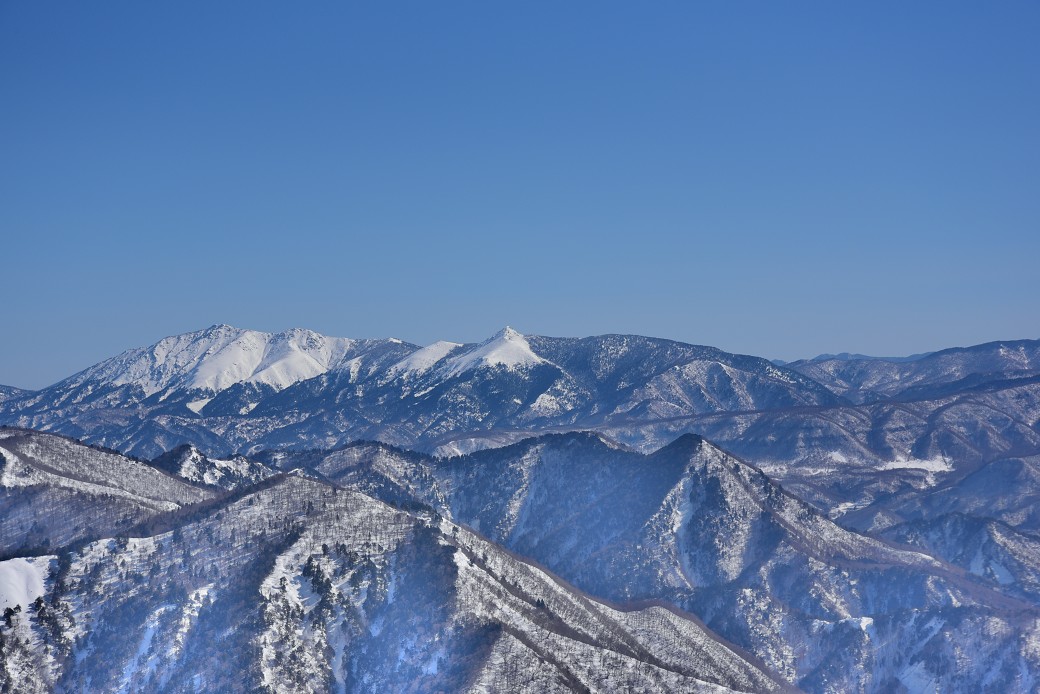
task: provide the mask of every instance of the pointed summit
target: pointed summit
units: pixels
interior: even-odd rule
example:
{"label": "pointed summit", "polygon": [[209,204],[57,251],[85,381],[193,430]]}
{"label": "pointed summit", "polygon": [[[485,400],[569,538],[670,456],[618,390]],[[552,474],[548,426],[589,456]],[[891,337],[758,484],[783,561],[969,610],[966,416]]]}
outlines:
{"label": "pointed summit", "polygon": [[490,339],[495,339],[518,340],[516,339],[525,340],[524,335],[510,326],[506,325]]}
{"label": "pointed summit", "polygon": [[524,335],[510,327],[506,326],[492,337],[460,355],[449,360],[446,364],[448,375],[453,376],[481,367],[496,366],[503,366],[511,371],[524,367],[547,362],[534,353]]}

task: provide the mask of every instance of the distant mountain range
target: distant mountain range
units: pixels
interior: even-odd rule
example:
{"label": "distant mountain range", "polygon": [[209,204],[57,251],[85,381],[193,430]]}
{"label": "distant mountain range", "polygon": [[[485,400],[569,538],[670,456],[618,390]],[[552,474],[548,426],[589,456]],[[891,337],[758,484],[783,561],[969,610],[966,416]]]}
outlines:
{"label": "distant mountain range", "polygon": [[469,439],[556,427],[581,428],[709,413],[837,404],[841,399],[811,379],[760,358],[728,354],[717,349],[635,336],[609,336],[580,339],[526,337],[508,327],[480,344],[440,342],[423,348],[396,340],[352,340],[296,330],[275,335],[216,325],[116,356],[39,392],[19,394],[0,402],[0,422],[62,433],[149,458],[188,441],[220,454],[263,448],[333,446],[359,439],[377,439],[415,449],[449,451],[489,445],[487,440],[469,444]]}
{"label": "distant mountain range", "polygon": [[[508,327],[480,344],[441,342],[422,348],[393,339],[361,340],[330,338],[303,329],[271,334],[217,325],[203,331],[167,338],[152,346],[130,350],[37,392],[10,390],[0,393],[0,423],[61,433],[149,458],[188,442],[219,456],[273,448],[333,447],[364,438],[437,453],[461,452],[499,445],[545,431],[594,430],[617,435],[628,444],[649,451],[686,432],[720,436],[713,415],[820,412],[877,403],[943,401],[970,391],[1031,387],[1028,379],[1040,376],[1040,341],[1014,341],[937,352],[908,362],[852,358],[817,359],[778,366],[762,358],[732,354],[713,348],[637,336],[613,335],[577,339],[524,336]],[[911,449],[872,452],[881,458],[913,457]]]}
{"label": "distant mountain range", "polygon": [[702,691],[1029,692],[1040,681],[1040,340],[996,342],[897,360],[838,354],[785,364],[662,339],[623,335],[576,338],[529,337],[507,327],[482,343],[415,346],[396,340],[333,339],[300,329],[273,334],[216,326],[121,354],[38,392],[0,388],[0,510],[0,686],[25,691]]}

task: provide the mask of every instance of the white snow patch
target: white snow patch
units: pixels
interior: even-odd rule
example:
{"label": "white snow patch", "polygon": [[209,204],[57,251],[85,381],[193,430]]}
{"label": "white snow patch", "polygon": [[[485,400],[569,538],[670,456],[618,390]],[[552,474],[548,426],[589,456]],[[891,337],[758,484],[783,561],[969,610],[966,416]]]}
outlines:
{"label": "white snow patch", "polygon": [[900,469],[911,470],[921,470],[926,473],[924,483],[928,486],[934,486],[937,482],[937,473],[950,472],[953,468],[947,459],[940,457],[929,459],[917,459],[899,455],[896,460],[885,463],[879,468],[883,470],[896,470]]}
{"label": "white snow patch", "polygon": [[997,581],[1003,585],[1009,585],[1015,582],[1014,577],[1006,567],[995,561],[990,561],[989,565]]}
{"label": "white snow patch", "polygon": [[[556,397],[547,391],[540,394],[531,406],[531,410],[535,413],[542,416],[552,416],[561,413],[567,409],[563,403]],[[515,401],[520,404],[519,400]]]}
{"label": "white snow patch", "polygon": [[900,455],[893,461],[887,462],[882,465],[880,469],[884,470],[903,469],[918,469],[930,472],[948,472],[953,469],[949,461],[942,457],[938,457],[930,459],[916,459]]}
{"label": "white snow patch", "polygon": [[186,404],[186,407],[197,414],[213,399],[211,398],[205,398],[198,400],[192,401]]}
{"label": "white snow patch", "polygon": [[857,508],[857,502],[843,502],[834,507],[829,513],[828,516],[832,521],[843,516],[850,511]]}
{"label": "white snow patch", "polygon": [[202,607],[214,584],[208,584],[192,592],[187,603],[182,609],[177,631],[168,650],[168,656],[177,657],[184,647],[188,633],[196,620]]}
{"label": "white snow patch", "polygon": [[133,658],[125,665],[119,690],[120,694],[130,692],[132,681],[135,675],[152,674],[158,664],[157,659],[148,657],[154,637],[164,613],[174,608],[169,605],[164,605],[153,611],[145,625],[145,631],[139,643],[138,648]]}
{"label": "white snow patch", "polygon": [[8,608],[20,605],[24,613],[39,596],[44,595],[44,578],[47,572],[47,566],[50,558],[46,557],[33,560],[18,558],[0,562],[0,611]]}

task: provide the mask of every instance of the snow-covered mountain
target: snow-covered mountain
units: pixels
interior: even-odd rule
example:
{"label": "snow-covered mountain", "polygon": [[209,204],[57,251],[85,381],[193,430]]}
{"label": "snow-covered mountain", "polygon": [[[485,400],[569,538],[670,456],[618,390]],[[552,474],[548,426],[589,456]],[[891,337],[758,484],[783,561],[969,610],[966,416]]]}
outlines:
{"label": "snow-covered mountain", "polygon": [[[1040,454],[1040,341],[1002,342],[938,352],[909,360],[884,360],[847,356],[779,367],[765,360],[661,339],[614,335],[578,339],[525,336],[509,327],[477,345],[441,342],[422,348],[398,341],[325,338],[303,330],[271,335],[218,326],[120,355],[37,393],[21,393],[0,404],[0,422],[56,432],[151,459],[184,444],[194,446],[207,460],[230,461],[237,455],[275,449],[297,450],[337,448],[357,440],[373,440],[444,455],[497,447],[549,432],[592,431],[644,452],[654,451],[687,432],[700,435],[755,464],[824,513],[850,527],[874,531],[916,519],[922,492],[940,500],[946,488]],[[231,485],[238,473],[209,466],[205,470],[216,484]]]}
{"label": "snow-covered mountain", "polygon": [[[802,689],[815,691],[974,691],[985,678],[1004,691],[1026,691],[1037,684],[1038,665],[1024,635],[1040,627],[1040,610],[1035,599],[1036,543],[1004,523],[973,541],[983,554],[966,557],[920,539],[913,550],[844,529],[785,492],[759,471],[698,438],[686,436],[647,457],[587,433],[544,437],[451,459],[436,459],[366,444],[299,460],[332,480],[399,501],[403,494],[434,506],[513,551],[532,558],[587,592],[617,601],[662,600],[698,615],[716,632],[762,659],[771,669]],[[986,674],[968,665],[951,666],[963,648],[984,654]],[[996,631],[984,631],[991,619],[1004,620]],[[892,537],[907,546],[910,538],[897,534]]]}
{"label": "snow-covered mountain", "polygon": [[[77,542],[0,560],[0,600],[5,611],[0,627],[0,690],[25,692],[64,691],[479,692],[770,692],[789,687],[747,653],[725,642],[693,616],[663,605],[616,607],[599,600],[428,508],[397,509],[362,493],[296,474],[274,476],[231,494],[171,509],[114,538],[101,532]],[[94,469],[98,452],[48,435],[21,432],[5,439],[23,455],[28,449],[61,447],[69,470]],[[138,462],[113,455],[105,461],[112,476],[125,477],[122,491],[148,499],[156,480],[141,476]],[[52,534],[68,520],[56,515],[39,518]],[[93,505],[85,496],[70,504],[89,512]],[[161,489],[190,488],[170,477]],[[211,492],[195,488],[197,499]]]}
{"label": "snow-covered mountain", "polygon": [[37,393],[22,397],[21,406],[37,411],[58,411],[123,407],[139,404],[164,411],[188,410],[197,414],[219,395],[234,388],[240,401],[244,392],[253,398],[237,411],[241,414],[265,396],[335,369],[356,370],[390,351],[392,359],[415,349],[396,340],[357,340],[327,337],[308,330],[294,329],[275,334],[240,329],[225,325],[216,325],[204,330],[166,338],[149,347],[134,349],[102,362]]}
{"label": "snow-covered mountain", "polygon": [[0,688],[22,691],[699,691],[1028,692],[1040,684],[1040,341],[1001,342],[893,360],[841,355],[787,365],[673,341],[626,335],[555,339],[504,329],[481,343],[437,342],[425,348],[395,340],[333,339],[302,330],[273,334],[216,326],[124,353],[40,391],[1,390],[0,441]]}
{"label": "snow-covered mountain", "polygon": [[1040,454],[1040,380],[1028,378],[977,385],[935,399],[778,410],[752,413],[730,413],[643,424],[632,427],[606,427],[599,430],[611,438],[645,449],[648,442],[662,445],[691,430],[733,453],[752,461],[788,489],[851,527],[872,531],[913,518],[923,501],[942,498],[946,489],[959,486],[962,480],[978,480],[969,488],[955,494],[964,503],[973,496],[970,490],[999,491],[1011,500],[1018,488],[996,470],[1019,469]]}
{"label": "snow-covered mountain", "polygon": [[615,335],[577,339],[525,336],[508,327],[478,345],[441,342],[422,348],[395,340],[348,340],[295,331],[274,335],[219,326],[169,339],[107,360],[48,388],[0,403],[0,422],[61,433],[149,458],[185,443],[194,443],[213,455],[280,447],[330,447],[361,439],[376,439],[412,448],[458,452],[488,445],[511,433],[630,424],[711,413],[839,404],[842,400],[812,379],[764,360],[661,339]]}
{"label": "snow-covered mountain", "polygon": [[141,461],[131,460],[113,452],[87,447],[63,437],[0,427],[0,557],[15,552],[37,552],[90,539],[125,533],[131,528],[159,514],[202,502],[213,497],[213,492],[187,484]]}
{"label": "snow-covered mountain", "polygon": [[202,453],[194,445],[186,444],[162,455],[151,461],[152,465],[175,476],[196,484],[214,486],[230,490],[258,483],[276,474],[275,470],[259,462],[240,456],[233,456],[227,459],[211,458]]}
{"label": "snow-covered mountain", "polygon": [[[204,474],[227,467],[188,447],[151,464],[40,432],[0,430],[1,490],[17,503],[0,514],[5,545],[0,561],[0,687],[20,691],[379,691],[523,692],[1034,691],[1040,685],[1038,545],[1020,500],[1005,507],[1003,520],[938,505],[878,536],[847,530],[779,487],[760,470],[690,434],[646,455],[589,432],[549,435],[453,458],[440,458],[364,441],[331,451],[270,451],[235,465],[265,471],[256,482],[241,477],[230,491],[208,482]],[[42,499],[31,533],[13,534]],[[975,497],[997,493],[983,484]]]}
{"label": "snow-covered mountain", "polygon": [[1040,455],[1040,341],[1001,342],[942,351],[905,360],[843,356],[777,366],[763,359],[660,339],[618,335],[583,338],[528,337],[508,327],[477,345],[441,341],[424,348],[394,340],[327,338],[301,330],[274,335],[217,326],[125,353],[39,392],[17,394],[0,404],[0,422],[59,433],[151,459],[184,444],[215,461],[272,449],[329,449],[366,439],[444,455],[497,447],[549,432],[592,431],[647,453],[687,433],[699,434],[756,465],[825,513],[851,527],[875,531],[913,519],[922,491],[937,492],[988,466]]}
{"label": "snow-covered mountain", "polygon": [[875,358],[852,355],[822,356],[814,359],[787,363],[787,367],[806,375],[856,403],[869,402],[889,399],[916,400],[936,397],[985,383],[1040,376],[1040,341],[1032,340],[993,342],[966,348],[953,348],[905,359]]}

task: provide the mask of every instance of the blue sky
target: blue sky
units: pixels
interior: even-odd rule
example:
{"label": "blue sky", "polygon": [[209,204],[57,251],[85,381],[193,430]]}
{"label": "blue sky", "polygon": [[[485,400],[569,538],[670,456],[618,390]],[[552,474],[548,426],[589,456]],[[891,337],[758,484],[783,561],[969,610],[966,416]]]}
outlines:
{"label": "blue sky", "polygon": [[6,3],[0,4],[0,270],[4,327],[0,335],[0,383],[38,388],[127,348],[220,322],[270,331],[299,326],[341,336],[475,341],[509,324],[524,332],[552,335],[641,333],[784,359],[838,351],[904,354],[992,340],[1040,336],[1040,4],[1011,3],[767,2]]}

